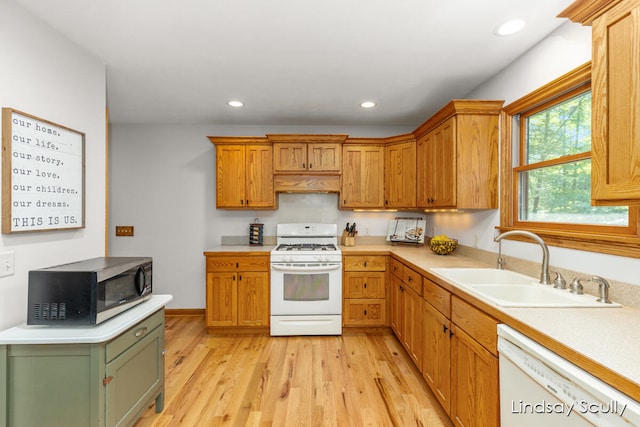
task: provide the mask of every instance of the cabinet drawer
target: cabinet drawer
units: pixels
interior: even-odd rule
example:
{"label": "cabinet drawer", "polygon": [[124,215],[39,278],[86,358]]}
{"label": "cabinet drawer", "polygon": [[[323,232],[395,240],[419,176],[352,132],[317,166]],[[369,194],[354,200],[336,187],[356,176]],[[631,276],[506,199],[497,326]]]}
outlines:
{"label": "cabinet drawer", "polygon": [[348,326],[384,325],[386,321],[386,301],[383,299],[344,299],[344,324]]}
{"label": "cabinet drawer", "polygon": [[108,363],[130,347],[135,344],[159,326],[163,325],[165,313],[163,308],[123,333],[110,342],[106,344],[106,362]]}
{"label": "cabinet drawer", "polygon": [[423,298],[449,319],[451,315],[451,293],[441,287],[427,278],[423,278]]}
{"label": "cabinet drawer", "polygon": [[385,271],[386,267],[386,263],[385,256],[381,255],[377,256],[374,255],[370,256],[345,256],[343,265],[345,271]]}
{"label": "cabinet drawer", "polygon": [[385,298],[385,272],[345,272],[344,283],[344,298]]}
{"label": "cabinet drawer", "polygon": [[458,327],[466,332],[471,337],[494,355],[497,356],[497,327],[498,321],[477,308],[454,296],[453,295],[451,307],[451,319]]}
{"label": "cabinet drawer", "polygon": [[261,256],[207,256],[207,272],[214,271],[269,271],[269,256],[259,255]]}
{"label": "cabinet drawer", "polygon": [[404,265],[399,261],[391,257],[390,262],[390,267],[391,273],[401,279],[403,279],[403,275]]}
{"label": "cabinet drawer", "polygon": [[410,268],[404,265],[403,270],[403,282],[416,292],[418,295],[422,296],[423,292],[422,285],[422,275],[418,273]]}

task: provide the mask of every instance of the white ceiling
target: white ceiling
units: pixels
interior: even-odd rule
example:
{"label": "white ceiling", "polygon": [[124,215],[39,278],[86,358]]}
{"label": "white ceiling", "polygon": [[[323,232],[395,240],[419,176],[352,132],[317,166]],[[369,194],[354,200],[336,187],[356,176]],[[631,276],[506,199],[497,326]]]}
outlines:
{"label": "white ceiling", "polygon": [[[382,125],[417,126],[452,98],[462,98],[566,21],[555,16],[574,0],[171,0],[14,0],[106,63],[108,104],[111,123],[201,123],[305,125]],[[522,33],[508,37],[497,37],[492,32],[503,20],[523,16],[529,23]],[[378,105],[369,111],[359,108],[359,102],[373,99]],[[243,100],[245,107],[235,110],[225,104],[232,99]]]}

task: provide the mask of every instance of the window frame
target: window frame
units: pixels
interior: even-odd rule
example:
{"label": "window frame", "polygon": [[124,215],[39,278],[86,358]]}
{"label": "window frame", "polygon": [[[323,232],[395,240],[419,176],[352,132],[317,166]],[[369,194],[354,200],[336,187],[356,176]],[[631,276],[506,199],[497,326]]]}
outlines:
{"label": "window frame", "polygon": [[[518,190],[517,173],[527,167],[521,163],[520,146],[520,131],[514,128],[514,120],[518,120],[520,114],[530,111],[555,99],[560,99],[590,85],[591,77],[591,61],[573,70],[504,107],[501,113],[500,172],[500,224],[498,228],[500,232],[518,229],[531,231],[541,236],[549,245],[594,252],[640,258],[640,237],[638,223],[638,207],[629,206],[629,222],[627,227],[570,224],[566,223],[551,223],[528,221],[520,221],[518,217]],[[518,147],[517,153],[514,147]]]}

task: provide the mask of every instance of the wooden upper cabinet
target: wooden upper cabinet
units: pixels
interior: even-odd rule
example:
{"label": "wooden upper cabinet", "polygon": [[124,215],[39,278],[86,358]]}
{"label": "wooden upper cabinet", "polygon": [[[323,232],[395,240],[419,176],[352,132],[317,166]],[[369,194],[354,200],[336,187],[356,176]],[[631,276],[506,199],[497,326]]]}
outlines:
{"label": "wooden upper cabinet", "polygon": [[270,134],[266,137],[273,143],[274,155],[274,173],[313,173],[340,174],[342,167],[342,142],[346,139],[346,135],[306,135],[288,134],[282,135]]}
{"label": "wooden upper cabinet", "polygon": [[[212,143],[216,144],[216,207],[234,209],[272,209],[276,208],[273,180],[273,154],[271,145],[265,144],[240,143],[249,140],[255,143],[258,138],[210,137]],[[238,144],[228,144],[231,140]]]}
{"label": "wooden upper cabinet", "polygon": [[498,205],[498,161],[499,115],[504,101],[464,100],[453,100],[418,128],[414,133],[417,138],[417,206],[421,208],[444,208],[495,209]]}
{"label": "wooden upper cabinet", "polygon": [[285,143],[274,144],[274,172],[297,172],[306,171],[308,162],[307,155],[307,144]]}
{"label": "wooden upper cabinet", "polygon": [[341,184],[340,203],[340,208],[354,208],[377,209],[384,208],[384,145],[344,145],[342,148],[343,168]]}
{"label": "wooden upper cabinet", "polygon": [[385,147],[385,168],[384,172],[385,190],[385,208],[416,208],[416,143],[414,138],[408,139],[400,137],[406,142],[393,143]]}
{"label": "wooden upper cabinet", "polygon": [[451,117],[432,131],[426,134],[417,141],[417,172],[418,176],[417,189],[417,202],[419,207],[449,207],[456,206],[456,163],[455,117]]}
{"label": "wooden upper cabinet", "polygon": [[581,0],[575,2],[559,15],[580,23],[592,26],[592,143],[592,203],[598,205],[640,205],[640,0],[619,0],[605,1]]}

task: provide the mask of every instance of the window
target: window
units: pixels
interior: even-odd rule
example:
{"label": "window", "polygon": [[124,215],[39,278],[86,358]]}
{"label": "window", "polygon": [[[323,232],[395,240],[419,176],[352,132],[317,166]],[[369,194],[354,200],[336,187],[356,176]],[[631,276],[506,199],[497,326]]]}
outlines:
{"label": "window", "polygon": [[549,244],[599,252],[639,257],[637,226],[637,208],[591,206],[591,113],[590,62],[503,108],[502,120],[501,209],[501,230],[526,229],[543,236]]}

